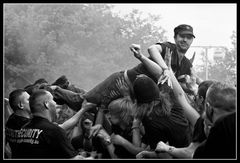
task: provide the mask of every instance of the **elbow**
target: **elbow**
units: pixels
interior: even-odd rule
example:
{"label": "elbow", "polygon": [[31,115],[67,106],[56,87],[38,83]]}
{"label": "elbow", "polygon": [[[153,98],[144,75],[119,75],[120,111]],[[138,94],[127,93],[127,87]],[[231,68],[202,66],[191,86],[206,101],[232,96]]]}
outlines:
{"label": "elbow", "polygon": [[151,46],[147,48],[149,49],[147,49],[149,53],[150,54],[152,54],[150,52],[154,51],[155,49],[156,51],[156,45],[151,45]]}

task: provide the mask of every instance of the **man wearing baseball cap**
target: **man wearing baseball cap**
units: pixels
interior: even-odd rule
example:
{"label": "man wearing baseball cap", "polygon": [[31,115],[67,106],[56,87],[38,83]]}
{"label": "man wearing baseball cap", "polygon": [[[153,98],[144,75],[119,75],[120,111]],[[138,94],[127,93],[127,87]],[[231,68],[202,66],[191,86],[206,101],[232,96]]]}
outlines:
{"label": "man wearing baseball cap", "polygon": [[[190,60],[189,59],[185,57],[185,55],[187,51],[190,47],[195,37],[192,26],[186,24],[182,24],[174,28],[174,36],[175,44],[170,42],[163,42],[161,43],[159,42],[155,44],[150,46],[148,49],[148,51],[152,60],[156,62],[157,64],[162,65],[161,63],[164,62],[165,58],[166,48],[170,48],[171,53],[172,51],[172,56],[171,65],[172,69],[175,74],[176,78],[178,78],[183,88],[185,92],[190,93],[186,86],[182,82],[182,85],[180,79],[180,78],[185,75],[194,76],[197,78],[198,85],[201,81],[201,79],[197,77],[193,72],[192,64]],[[165,67],[164,70],[168,69],[169,68]]]}

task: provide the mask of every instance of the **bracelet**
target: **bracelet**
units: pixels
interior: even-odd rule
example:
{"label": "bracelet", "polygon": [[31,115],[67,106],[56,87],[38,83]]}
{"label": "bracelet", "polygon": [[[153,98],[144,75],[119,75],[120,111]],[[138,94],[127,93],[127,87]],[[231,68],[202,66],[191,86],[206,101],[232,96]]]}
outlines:
{"label": "bracelet", "polygon": [[135,126],[131,128],[132,130],[135,129],[140,129],[140,127],[139,126]]}
{"label": "bracelet", "polygon": [[169,70],[171,69],[167,68],[163,68],[162,70],[162,74],[164,74],[164,71]]}
{"label": "bracelet", "polygon": [[174,149],[174,147],[170,146],[168,150],[168,152],[172,152]]}

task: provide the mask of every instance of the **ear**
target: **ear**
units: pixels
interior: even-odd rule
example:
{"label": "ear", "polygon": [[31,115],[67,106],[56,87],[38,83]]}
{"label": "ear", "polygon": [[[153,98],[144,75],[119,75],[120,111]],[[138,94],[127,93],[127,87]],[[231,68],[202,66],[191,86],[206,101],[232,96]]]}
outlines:
{"label": "ear", "polygon": [[210,122],[213,123],[213,115],[214,111],[211,105],[207,102],[206,105],[206,115]]}
{"label": "ear", "polygon": [[48,109],[49,109],[49,103],[50,102],[46,101],[44,103],[45,108]]}
{"label": "ear", "polygon": [[18,106],[21,110],[22,109],[24,108],[22,103],[21,100],[18,104]]}

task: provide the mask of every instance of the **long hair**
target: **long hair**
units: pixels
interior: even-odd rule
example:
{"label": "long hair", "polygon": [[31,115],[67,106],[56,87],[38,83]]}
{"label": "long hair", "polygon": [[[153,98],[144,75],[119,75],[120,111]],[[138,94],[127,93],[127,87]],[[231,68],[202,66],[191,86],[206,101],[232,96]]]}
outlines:
{"label": "long hair", "polygon": [[132,122],[134,113],[134,104],[130,98],[119,98],[121,99],[117,99],[111,102],[108,106],[108,107],[110,114],[112,114],[118,117],[121,121],[121,122],[127,124],[125,125],[129,125]]}
{"label": "long hair", "polygon": [[138,104],[135,105],[135,116],[140,119],[142,120],[145,116],[147,116],[151,113],[153,113],[159,116],[169,116],[171,114],[172,102],[171,102],[169,93],[167,92],[160,91],[160,96],[159,98],[152,101],[148,103],[144,103]]}

